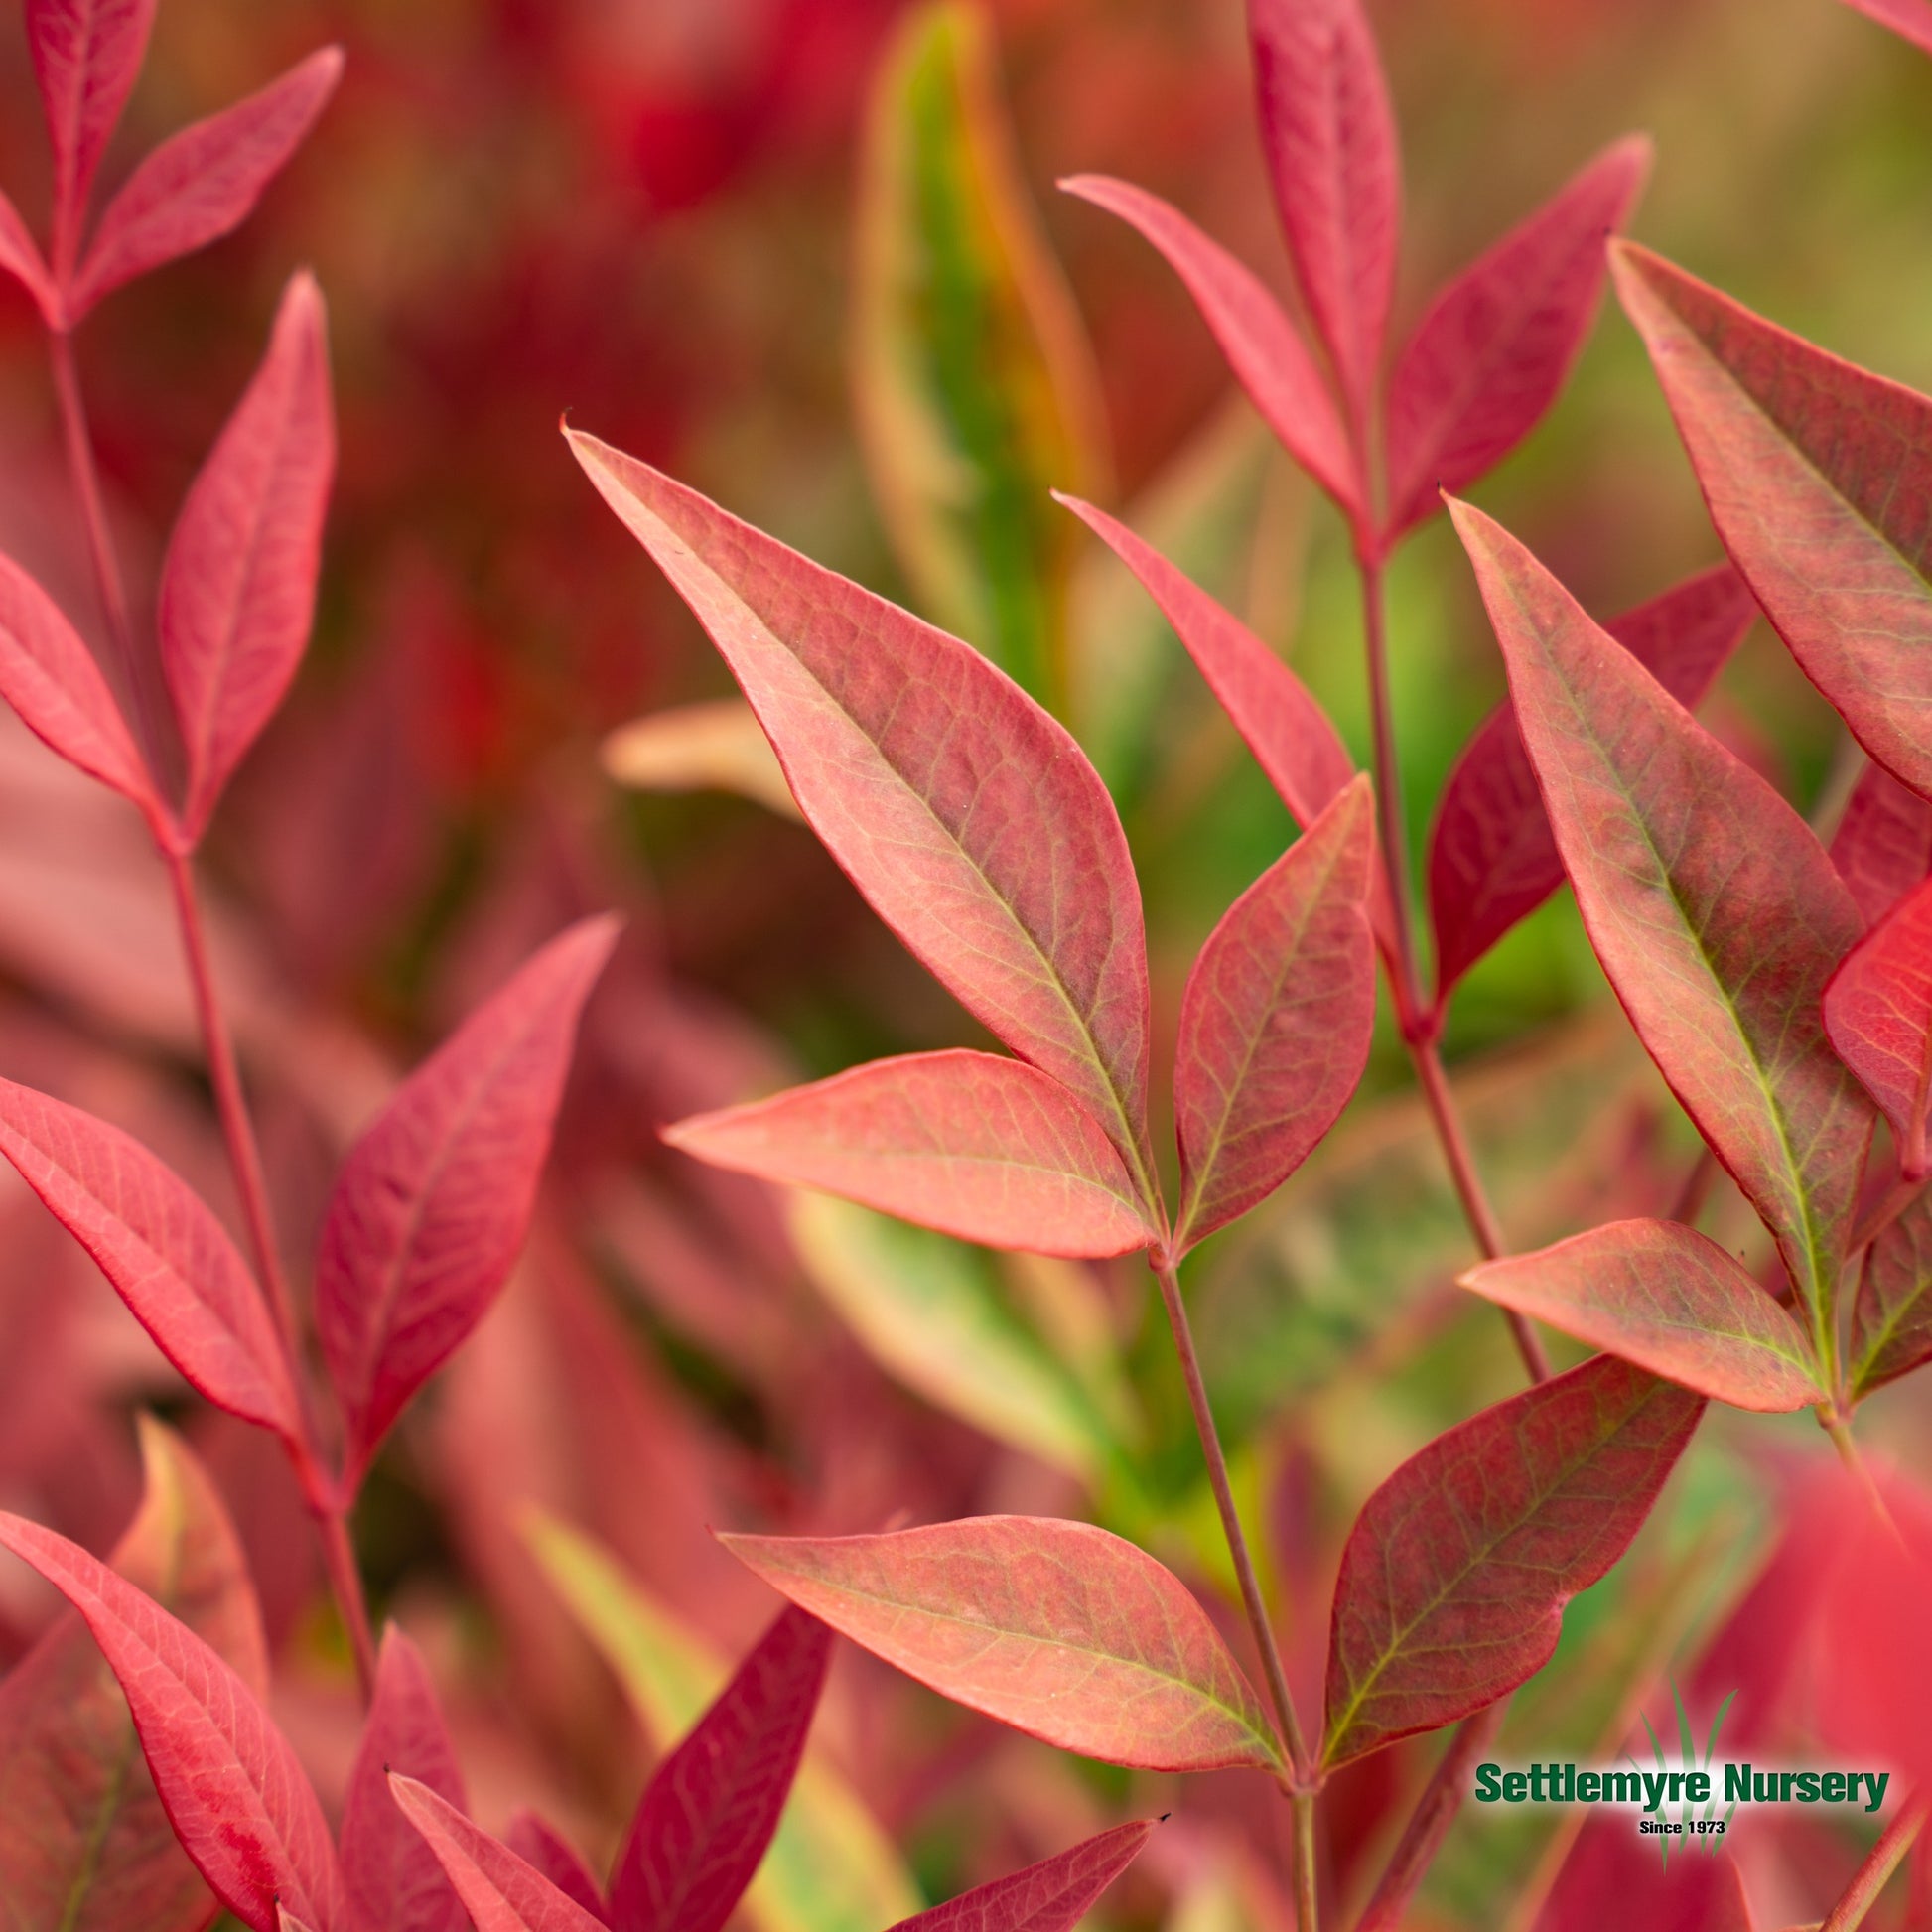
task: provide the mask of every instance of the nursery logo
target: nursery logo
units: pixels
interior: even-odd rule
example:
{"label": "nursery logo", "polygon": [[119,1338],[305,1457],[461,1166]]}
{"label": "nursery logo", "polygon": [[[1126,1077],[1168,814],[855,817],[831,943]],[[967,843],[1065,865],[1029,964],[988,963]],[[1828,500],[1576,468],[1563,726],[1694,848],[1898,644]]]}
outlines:
{"label": "nursery logo", "polygon": [[1721,1729],[1735,1693],[1719,1706],[1701,1757],[1683,1699],[1672,1683],[1679,1734],[1679,1759],[1674,1766],[1647,1715],[1642,1719],[1652,1746],[1654,1769],[1626,1756],[1627,1769],[1549,1760],[1511,1768],[1487,1761],[1476,1768],[1474,1795],[1479,1804],[1602,1805],[1638,1811],[1637,1832],[1656,1840],[1666,1867],[1674,1847],[1717,1848],[1739,1805],[1839,1805],[1876,1814],[1884,1804],[1890,1771],[1838,1768],[1763,1766],[1748,1760],[1716,1760]]}

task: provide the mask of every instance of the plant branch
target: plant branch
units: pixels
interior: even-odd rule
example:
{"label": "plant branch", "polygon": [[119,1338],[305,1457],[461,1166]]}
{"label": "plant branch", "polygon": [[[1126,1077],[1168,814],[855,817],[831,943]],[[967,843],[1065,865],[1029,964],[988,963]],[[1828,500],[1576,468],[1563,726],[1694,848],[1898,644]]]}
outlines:
{"label": "plant branch", "polygon": [[365,1701],[373,1688],[375,1650],[367,1606],[347,1530],[345,1505],[324,1471],[321,1444],[294,1302],[280,1258],[257,1138],[243,1090],[230,1033],[219,1004],[191,858],[176,848],[164,850],[212,1088],[256,1265],[300,1406],[304,1442],[297,1471],[320,1533],[330,1582],[347,1631]]}
{"label": "plant branch", "polygon": [[1488,1747],[1499,1728],[1507,1700],[1501,1700],[1463,1721],[1426,1784],[1375,1890],[1357,1923],[1356,1932],[1395,1932],[1403,1921],[1409,1904],[1460,1807],[1470,1768]]}
{"label": "plant branch", "polygon": [[129,698],[146,762],[157,788],[164,784],[163,743],[151,685],[136,651],[124,581],[106,518],[97,466],[69,334],[50,329],[49,345],[69,467],[86,532],[96,589],[120,678]]}
{"label": "plant branch", "polygon": [[1317,1932],[1319,1916],[1318,1876],[1314,1829],[1315,1796],[1312,1790],[1305,1789],[1296,1792],[1292,1800],[1295,1830],[1295,1895],[1298,1927],[1304,1932]]}
{"label": "plant branch", "polygon": [[[1358,535],[1356,546],[1373,727],[1376,789],[1380,820],[1380,853],[1391,910],[1394,957],[1384,956],[1401,1033],[1407,1045],[1463,1213],[1483,1257],[1491,1260],[1509,1252],[1500,1224],[1482,1184],[1436,1043],[1441,1015],[1425,1009],[1419,978],[1409,897],[1410,870],[1388,672],[1382,561],[1379,552]],[[1526,1317],[1511,1309],[1502,1311],[1531,1382],[1548,1380],[1550,1367],[1539,1337]]]}
{"label": "plant branch", "polygon": [[1892,1824],[1887,1828],[1820,1927],[1820,1932],[1852,1932],[1864,1921],[1889,1879],[1911,1848],[1925,1822],[1929,1803],[1924,1793],[1915,1793]]}
{"label": "plant branch", "polygon": [[1274,1710],[1290,1758],[1294,1786],[1306,1785],[1311,1768],[1276,1639],[1265,1609],[1252,1558],[1233,1498],[1226,1460],[1213,1418],[1173,1262],[1159,1252],[1150,1257],[1175,1345],[1216,1504],[1239,1584],[1243,1603],[1262,1662]]}

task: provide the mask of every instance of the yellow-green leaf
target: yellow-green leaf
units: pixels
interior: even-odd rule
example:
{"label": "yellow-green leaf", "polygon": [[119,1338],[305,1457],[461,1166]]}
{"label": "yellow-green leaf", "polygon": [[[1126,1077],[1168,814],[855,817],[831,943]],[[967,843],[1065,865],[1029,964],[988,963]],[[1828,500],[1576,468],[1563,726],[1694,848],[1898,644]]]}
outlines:
{"label": "yellow-green leaf", "polygon": [[991,28],[979,9],[947,0],[912,10],[892,40],[873,87],[861,174],[853,351],[855,398],[873,487],[897,555],[929,617],[982,649],[1052,709],[1064,709],[1067,593],[1079,531],[1049,499],[1048,489],[1106,488],[1108,462],[1092,350],[1025,189],[998,87]]}
{"label": "yellow-green leaf", "polygon": [[1081,1384],[1021,1321],[1000,1292],[997,1268],[986,1251],[829,1196],[800,1192],[791,1209],[792,1240],[809,1279],[883,1368],[916,1394],[992,1436],[1091,1484],[1120,1460],[1114,1437]]}

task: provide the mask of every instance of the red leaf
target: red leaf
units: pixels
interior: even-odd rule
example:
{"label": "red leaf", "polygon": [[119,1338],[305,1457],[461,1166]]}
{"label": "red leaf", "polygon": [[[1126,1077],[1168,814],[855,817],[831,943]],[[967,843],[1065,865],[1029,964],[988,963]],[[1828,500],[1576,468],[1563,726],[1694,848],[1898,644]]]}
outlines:
{"label": "red leaf", "polygon": [[479,1932],[603,1932],[602,1922],[566,1896],[524,1861],[477,1828],[434,1792],[405,1776],[393,1775],[390,1781],[396,1802],[442,1863]]}
{"label": "red leaf", "polygon": [[1365,515],[1365,496],[1349,437],[1318,367],[1294,324],[1255,274],[1166,202],[1131,184],[1103,176],[1082,175],[1060,181],[1060,188],[1125,219],[1160,252],[1187,288],[1236,378],[1287,451],[1352,519]]}
{"label": "red leaf", "polygon": [[[214,1908],[206,1885],[179,1846],[145,1764],[132,1757],[138,1747],[126,1701],[92,1637],[75,1614],[62,1616],[0,1683],[0,1871],[5,1873],[8,1932],[202,1932]],[[266,1686],[267,1662],[259,1613],[236,1533],[209,1478],[180,1441],[159,1423],[139,1417],[146,1485],[140,1510],[112,1554],[113,1568],[216,1648],[258,1694]]]}
{"label": "red leaf", "polygon": [[367,1927],[386,1932],[467,1932],[468,1919],[441,1866],[398,1808],[386,1779],[391,1769],[416,1779],[460,1810],[467,1808],[462,1777],[430,1675],[416,1646],[392,1624],[384,1633],[372,1701],[345,1799],[341,1833],[342,1867],[349,1903]]}
{"label": "red leaf", "polygon": [[158,618],[163,664],[187,754],[189,778],[182,825],[188,841],[198,841],[233,768],[280,703],[304,652],[312,623],[323,526],[336,456],[323,300],[314,280],[303,272],[287,286],[264,361],[189,492],[169,546],[160,591]]}
{"label": "red leaf", "polygon": [[1886,26],[1927,53],[1932,55],[1932,0],[1846,0],[1848,4],[1879,23]]}
{"label": "red leaf", "polygon": [[1531,430],[1557,397],[1587,340],[1598,305],[1606,269],[1603,241],[1627,216],[1650,166],[1651,143],[1640,135],[1619,141],[1589,164],[1551,201],[1503,237],[1438,294],[1402,352],[1391,383],[1388,405],[1389,541],[1435,512],[1443,490],[1457,492],[1482,476]]}
{"label": "red leaf", "polygon": [[1324,1136],[1357,1086],[1366,1063],[1376,1007],[1375,951],[1365,907],[1374,850],[1372,801],[1367,777],[1360,774],[1309,830],[1230,909],[1204,946],[1189,976],[1181,1010],[1176,1053],[1175,1106],[1182,1177],[1177,1253],[1244,1213],[1280,1185]]}
{"label": "red leaf", "polygon": [[[1511,705],[1505,701],[1472,735],[1446,781],[1429,849],[1429,893],[1436,937],[1439,1009],[1462,974],[1564,882],[1563,862]],[[1695,708],[1755,618],[1756,608],[1736,571],[1723,564],[1680,584],[1604,626],[1682,705]]]}
{"label": "red leaf", "polygon": [[514,1814],[503,1841],[507,1849],[515,1854],[560,1891],[604,1925],[610,1920],[601,1888],[575,1850],[538,1815],[526,1809]]}
{"label": "red leaf", "polygon": [[1019,1054],[1067,1086],[1107,1129],[1144,1200],[1156,1198],[1146,1110],[1151,1019],[1139,885],[1111,797],[1069,734],[977,652],[733,518],[701,496],[593,438],[570,432],[572,447],[594,483],[704,623],[771,738],[803,815],[885,920],[958,999]]}
{"label": "red leaf", "polygon": [[1000,1879],[978,1886],[940,1905],[898,1923],[891,1932],[1068,1932],[1145,1846],[1155,1827],[1153,1821],[1124,1824]]}
{"label": "red leaf", "polygon": [[1024,1063],[981,1052],[957,1050],[889,1058],[748,1105],[694,1117],[662,1130],[665,1140],[700,1159],[770,1180],[817,1187],[969,1241],[1059,1256],[1103,1257],[1142,1249],[1157,1239],[1112,1143],[1062,1085]]}
{"label": "red leaf", "polygon": [[1882,1110],[1892,1130],[1901,1171],[1908,1179],[1922,1178],[1932,1162],[1927,1145],[1927,1111],[1932,1102],[1932,879],[1917,885],[1844,959],[1824,993],[1825,1024],[1834,1047]]}
{"label": "red leaf", "polygon": [[1932,873],[1932,804],[1910,791],[1880,767],[1867,763],[1857,781],[1829,851],[1868,927],[1875,925],[1906,893]]}
{"label": "red leaf", "polygon": [[1877,1234],[1866,1254],[1863,1273],[1854,1305],[1848,1378],[1854,1401],[1932,1360],[1932,1200],[1923,1189]]}
{"label": "red leaf", "polygon": [[27,30],[55,159],[57,266],[69,267],[93,177],[142,66],[155,10],[155,0],[27,0]]}
{"label": "red leaf", "polygon": [[[1297,823],[1306,832],[1356,774],[1355,763],[1323,709],[1291,668],[1245,624],[1124,524],[1082,500],[1056,492],[1057,497],[1114,550],[1158,604]],[[1371,883],[1370,917],[1385,950],[1393,956],[1393,914],[1383,868],[1376,866]]]}
{"label": "red leaf", "polygon": [[295,1442],[301,1438],[299,1411],[275,1328],[254,1280],[219,1223],[192,1189],[136,1140],[101,1120],[23,1086],[0,1080],[0,1152],[98,1264],[124,1302],[180,1373],[212,1403]]}
{"label": "red leaf", "polygon": [[142,756],[90,651],[41,587],[8,558],[0,557],[0,693],[33,732],[69,761],[132,800],[157,827],[165,816]]}
{"label": "red leaf", "polygon": [[1133,1545],[1090,1525],[1042,1518],[992,1516],[892,1533],[825,1539],[726,1536],[720,1540],[754,1571],[803,1609],[940,1694],[1063,1748],[1111,1762],[1155,1770],[1202,1770],[1241,1764],[1279,1770],[1281,1753],[1254,1693],[1199,1604],[1173,1574]]}
{"label": "red leaf", "polygon": [[404,1082],[346,1156],[329,1204],[317,1257],[316,1315],[320,1340],[347,1422],[344,1493],[352,1494],[371,1454],[410,1397],[471,1331],[501,1288],[525,1238],[584,1004],[616,941],[617,921],[600,916],[579,922],[536,954]]}
{"label": "red leaf", "polygon": [[183,1848],[224,1905],[255,1932],[274,1932],[277,1898],[321,1932],[348,1932],[348,1912],[326,1821],[300,1762],[242,1678],[198,1636],[78,1546],[26,1520],[0,1512],[0,1543],[28,1562],[67,1595],[90,1627],[127,1697],[154,1781]]}
{"label": "red leaf", "polygon": [[0,269],[15,276],[34,298],[43,319],[51,327],[57,323],[60,312],[51,274],[37,244],[11,200],[0,193]]}
{"label": "red leaf", "polygon": [[101,218],[67,303],[67,326],[73,327],[102,296],[156,267],[206,246],[238,226],[309,132],[340,79],[344,58],[339,48],[319,51],[255,94],[179,132],[150,153],[111,200]]}
{"label": "red leaf", "polygon": [[1495,1701],[1534,1674],[1553,1655],[1567,1601],[1609,1570],[1639,1528],[1704,1410],[1703,1400],[1612,1357],[1602,1355],[1482,1413],[1438,1439],[1397,1470],[1369,1499],[1349,1536],[1336,1585],[1327,1670],[1325,1765],[1339,1765],[1409,1734],[1445,1726]]}
{"label": "red leaf", "polygon": [[1359,422],[1367,421],[1369,399],[1379,378],[1399,241],[1401,174],[1396,132],[1378,51],[1359,0],[1250,0],[1250,24],[1261,127],[1277,204],[1305,302]]}
{"label": "red leaf", "polygon": [[1521,544],[1466,504],[1451,505],[1508,664],[1515,709],[1591,943],[1646,1047],[1709,1143],[1776,1237],[1787,1269],[1820,1330],[1826,1325],[1872,1124],[1871,1110],[1830,1049],[1821,1015],[1825,981],[1860,931],[1856,907],[1808,826],[1759,776],[1704,730],[1632,657],[1599,629]]}
{"label": "red leaf", "polygon": [[1307,831],[1357,773],[1354,761],[1323,710],[1293,670],[1248,627],[1159,552],[1117,519],[1077,498],[1056,492],[1056,497],[1111,547],[1156,601],[1302,830]]}
{"label": "red leaf", "polygon": [[1587,1816],[1535,1921],[1534,1932],[1754,1932],[1738,1869],[1727,1855],[1672,1857],[1667,1867],[1650,1842],[1639,1837],[1627,1811],[1590,1812]]}
{"label": "red leaf", "polygon": [[1697,1231],[1672,1221],[1628,1220],[1605,1225],[1534,1253],[1484,1263],[1462,1275],[1461,1286],[1707,1397],[1748,1410],[1785,1413],[1825,1401],[1808,1338],[1787,1311],[1722,1247]]}
{"label": "red leaf", "polygon": [[1611,253],[1620,298],[1644,339],[1721,537],[1793,654],[1875,760],[1920,794],[1932,792],[1932,523],[1922,508],[1932,489],[1932,400],[1858,368],[1774,326],[1649,252],[1618,242]]}
{"label": "red leaf", "polygon": [[663,1763],[644,1792],[615,1866],[611,1887],[612,1920],[626,1932],[720,1932],[755,1874],[776,1828],[801,1757],[823,1683],[832,1640],[826,1625],[788,1605],[691,1731]]}

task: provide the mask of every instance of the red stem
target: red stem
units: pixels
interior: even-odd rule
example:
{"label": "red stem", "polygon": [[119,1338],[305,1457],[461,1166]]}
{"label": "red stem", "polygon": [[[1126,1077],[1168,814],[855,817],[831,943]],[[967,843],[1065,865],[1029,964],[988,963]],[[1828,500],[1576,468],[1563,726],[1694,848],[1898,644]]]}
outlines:
{"label": "red stem", "polygon": [[[245,1100],[230,1035],[218,1002],[190,857],[159,822],[152,825],[174,896],[182,941],[212,1087],[257,1270],[291,1381],[298,1396],[303,1441],[287,1446],[308,1507],[316,1520],[332,1588],[346,1630],[365,1704],[373,1691],[375,1651],[367,1607],[347,1529],[345,1504],[329,1476],[292,1295],[280,1262],[257,1139]],[[62,331],[50,331],[50,346],[69,465],[85,523],[103,612],[128,688],[134,696],[149,768],[159,786],[158,736],[133,640],[124,586],[107,522],[70,339]]]}
{"label": "red stem", "polygon": [[1914,1794],[1898,1817],[1887,1828],[1820,1927],[1820,1932],[1852,1932],[1861,1925],[1882,1892],[1885,1885],[1914,1843],[1927,1817],[1927,1800],[1923,1794]]}
{"label": "red stem", "polygon": [[1500,1726],[1506,1701],[1500,1701],[1462,1722],[1423,1791],[1381,1879],[1358,1922],[1355,1932],[1393,1932],[1403,1921],[1408,1906],[1460,1806],[1470,1769],[1490,1744]]}
{"label": "red stem", "polygon": [[1293,1788],[1298,1791],[1309,1785],[1311,1765],[1278,1645],[1264,1605],[1254,1565],[1233,1497],[1226,1461],[1211,1409],[1173,1263],[1157,1254],[1150,1257],[1179,1359],[1214,1497],[1235,1570],[1246,1614],[1262,1661],[1273,1706],[1290,1758]]}
{"label": "red stem", "polygon": [[[1484,1189],[1435,1041],[1439,1017],[1425,1008],[1419,983],[1409,900],[1410,869],[1387,663],[1382,558],[1378,549],[1358,532],[1356,541],[1373,729],[1381,852],[1392,915],[1395,958],[1383,956],[1400,1025],[1461,1208],[1483,1257],[1492,1260],[1508,1252],[1506,1240]],[[1501,1310],[1531,1382],[1549,1380],[1550,1365],[1539,1338],[1528,1320],[1514,1310]]]}
{"label": "red stem", "polygon": [[219,1004],[190,856],[170,847],[165,855],[212,1087],[254,1258],[300,1405],[304,1444],[296,1461],[307,1503],[318,1524],[331,1585],[346,1628],[365,1702],[373,1689],[375,1650],[367,1607],[346,1527],[346,1506],[326,1472],[309,1377],[303,1363],[297,1312],[280,1259],[257,1138],[241,1083],[231,1035]]}

